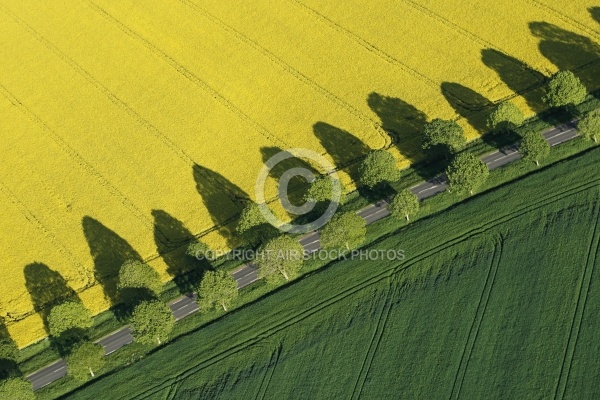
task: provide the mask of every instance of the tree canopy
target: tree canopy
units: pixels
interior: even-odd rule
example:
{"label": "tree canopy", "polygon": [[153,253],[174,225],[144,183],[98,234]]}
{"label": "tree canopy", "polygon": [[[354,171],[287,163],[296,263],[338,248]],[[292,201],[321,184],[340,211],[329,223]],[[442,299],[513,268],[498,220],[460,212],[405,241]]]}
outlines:
{"label": "tree canopy", "polygon": [[175,321],[170,309],[165,303],[157,300],[152,300],[148,301],[144,301],[137,305],[133,311],[130,321],[132,329],[133,335],[138,342],[144,344],[149,344],[156,343],[161,344],[169,335],[173,328]]}
{"label": "tree canopy", "polygon": [[242,234],[252,228],[260,225],[266,222],[264,217],[259,208],[259,205],[254,202],[247,202],[247,203],[241,213],[237,224],[236,229],[238,233]]}
{"label": "tree canopy", "polygon": [[258,249],[256,261],[260,277],[265,279],[269,284],[276,284],[280,282],[282,277],[287,281],[296,277],[303,265],[304,259],[304,250],[301,244],[296,240],[286,235],[284,235],[270,240],[264,244]]}
{"label": "tree canopy", "polygon": [[0,338],[0,360],[7,360],[16,361],[18,353],[18,349],[14,341],[9,338]]}
{"label": "tree canopy", "polygon": [[117,287],[121,291],[125,289],[148,289],[153,294],[157,296],[160,294],[162,287],[162,282],[157,271],[149,265],[139,261],[131,260],[124,263],[119,272],[119,279]]}
{"label": "tree canopy", "polygon": [[222,307],[226,312],[231,303],[238,295],[237,283],[230,273],[226,271],[220,270],[218,271],[210,271],[206,272],[198,288],[199,304],[201,309],[204,310],[212,309],[216,307]]}
{"label": "tree canopy", "polygon": [[598,135],[600,135],[600,111],[596,110],[588,113],[579,120],[577,127],[581,135],[586,138],[598,142]]}
{"label": "tree canopy", "polygon": [[352,250],[357,248],[364,242],[366,234],[366,221],[354,212],[347,212],[336,216],[321,230],[320,237],[321,246],[325,249],[348,250]]}
{"label": "tree canopy", "polygon": [[94,377],[97,372],[103,368],[105,364],[104,355],[105,352],[103,347],[99,344],[88,342],[84,342],[71,351],[67,358],[68,373],[78,380],[83,381],[87,380],[90,376]]}
{"label": "tree canopy", "polygon": [[508,101],[504,101],[497,105],[488,117],[487,126],[492,130],[500,132],[507,132],[521,126],[524,121],[524,115],[520,108],[513,103]]}
{"label": "tree canopy", "polygon": [[84,331],[91,327],[93,322],[90,311],[79,301],[68,301],[52,307],[47,319],[50,335],[57,338],[67,331],[75,330]]}
{"label": "tree canopy", "polygon": [[471,194],[485,182],[489,174],[489,169],[479,158],[469,153],[461,153],[455,157],[447,169],[446,174],[448,178],[450,189],[460,194],[467,193]]}
{"label": "tree canopy", "polygon": [[410,215],[414,215],[419,211],[420,205],[419,201],[416,195],[411,192],[411,191],[407,189],[402,191],[395,195],[390,204],[389,208],[392,215],[398,218],[406,218],[407,221],[410,220]]}
{"label": "tree canopy", "polygon": [[577,105],[581,103],[587,95],[587,90],[578,78],[570,71],[566,70],[562,70],[553,75],[547,85],[546,92],[542,99],[549,107],[560,107],[570,105]]}
{"label": "tree canopy", "polygon": [[532,130],[528,130],[524,135],[519,147],[519,151],[523,154],[523,159],[526,160],[533,161],[539,166],[541,160],[549,155],[550,151],[550,146],[541,134]]}
{"label": "tree canopy", "polygon": [[3,379],[15,374],[18,374],[17,358],[18,356],[18,349],[15,342],[9,337],[0,338],[0,379]]}
{"label": "tree canopy", "polygon": [[204,258],[209,259],[211,258],[207,256],[210,255],[210,247],[206,244],[200,241],[189,244],[186,250],[186,254],[191,257],[197,258],[202,257],[206,257]]}
{"label": "tree canopy", "polygon": [[34,394],[32,386],[30,382],[22,378],[9,378],[0,382],[0,399],[21,400],[31,400],[35,399],[35,394]]}
{"label": "tree canopy", "polygon": [[245,239],[248,243],[256,243],[267,240],[276,236],[280,232],[266,220],[260,209],[258,203],[248,201],[241,213],[236,228],[236,232]]}
{"label": "tree canopy", "polygon": [[392,154],[385,150],[374,150],[368,154],[359,167],[360,183],[370,188],[372,188],[381,183],[386,182],[396,182],[399,178],[399,170],[396,165],[396,161]]}
{"label": "tree canopy", "polygon": [[[333,187],[331,178],[328,176],[324,176],[316,179],[311,184],[304,198],[305,201],[326,202],[332,201],[333,193]],[[343,203],[343,198],[340,198],[340,203]]]}
{"label": "tree canopy", "polygon": [[465,145],[466,141],[462,127],[455,121],[451,120],[445,120],[437,118],[426,124],[423,129],[423,135],[422,148],[429,153],[442,153],[446,155],[454,153],[458,151]]}

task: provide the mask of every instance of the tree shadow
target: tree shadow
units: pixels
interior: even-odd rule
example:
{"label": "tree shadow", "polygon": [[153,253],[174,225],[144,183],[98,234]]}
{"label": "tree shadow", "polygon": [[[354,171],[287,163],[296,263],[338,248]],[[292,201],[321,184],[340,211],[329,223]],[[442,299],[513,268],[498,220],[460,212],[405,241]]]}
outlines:
{"label": "tree shadow", "polygon": [[215,228],[226,239],[228,246],[232,248],[237,246],[239,242],[235,232],[235,228],[233,223],[243,208],[245,203],[249,198],[247,194],[240,188],[218,173],[209,169],[196,164],[193,168],[192,172],[196,184],[196,188],[202,199],[204,204],[210,215]]}
{"label": "tree shadow", "polygon": [[561,70],[569,70],[579,77],[583,84],[590,90],[596,89],[600,83],[600,45],[589,38],[567,30],[546,22],[530,22],[529,25],[530,30],[534,36],[540,39],[539,48],[541,54]]}
{"label": "tree shadow", "polygon": [[4,318],[0,316],[0,380],[21,375],[20,373],[17,362],[18,349],[16,344],[11,337],[6,326]]}
{"label": "tree shadow", "polygon": [[[282,175],[294,168],[300,168],[310,170],[317,178],[320,174],[320,172],[316,170],[309,164],[305,161],[278,147],[261,147],[260,150],[264,164],[274,156],[281,153],[290,157],[278,163],[270,169],[269,176],[279,184]],[[287,194],[291,203],[296,206],[301,206],[304,202],[305,195],[309,187],[309,183],[302,176],[295,176],[289,180]]]}
{"label": "tree shadow", "polygon": [[[153,210],[152,215],[154,219],[155,235],[154,237],[158,252],[167,266],[167,271],[173,278],[173,280],[182,294],[186,294],[196,289],[205,271],[211,269],[211,265],[205,260],[202,261],[194,259],[186,254],[187,244],[194,240],[194,235],[186,228],[182,222],[163,210]],[[162,242],[159,232],[165,235],[168,239],[168,243]]]}
{"label": "tree shadow", "polygon": [[34,309],[41,317],[45,326],[46,332],[49,333],[47,318],[53,306],[60,304],[69,299],[74,299],[77,297],[75,292],[68,284],[61,274],[51,269],[46,265],[41,263],[32,263],[24,267],[25,286],[30,294]]}
{"label": "tree shadow", "polygon": [[441,89],[442,93],[451,106],[461,117],[465,118],[470,125],[481,134],[485,134],[488,130],[487,125],[487,120],[494,104],[488,99],[474,90],[460,84],[452,82],[442,82]]}
{"label": "tree shadow", "polygon": [[354,135],[346,131],[324,122],[318,122],[313,125],[313,130],[315,135],[323,147],[331,157],[338,170],[346,168],[348,173],[353,181],[358,183],[360,178],[358,171],[359,163],[370,150],[368,146]]}
{"label": "tree shadow", "polygon": [[533,90],[540,87],[546,82],[546,77],[542,74],[521,61],[515,58],[494,49],[488,49],[481,50],[482,62],[489,68],[495,71],[503,82],[507,85],[510,90],[524,98],[530,108],[536,112],[542,111],[545,107],[541,99],[541,94]]}
{"label": "tree shadow", "polygon": [[600,24],[600,7],[596,7],[590,7],[588,10],[590,13],[593,19]]}
{"label": "tree shadow", "polygon": [[[38,263],[32,263],[24,267],[25,284],[27,289],[30,294],[34,309],[41,317],[43,321],[46,333],[50,334],[48,317],[53,307],[65,302],[70,301],[81,302],[81,300],[74,290],[69,286],[67,281],[56,271],[52,270],[44,264]],[[67,354],[72,345],[86,337],[87,331],[79,328],[73,328],[63,332],[60,336],[50,338],[51,342],[51,346],[57,350],[59,354],[63,355]]]}
{"label": "tree shadow", "polygon": [[157,298],[156,294],[147,288],[141,287],[125,287],[120,289],[119,293],[120,305],[115,311],[115,315],[121,320],[125,320],[131,316],[136,306],[143,302],[148,301],[156,300]]}
{"label": "tree shadow", "polygon": [[377,115],[381,121],[381,126],[390,136],[394,145],[396,146],[401,154],[412,163],[414,163],[422,160],[424,156],[421,145],[423,137],[422,136],[424,126],[427,122],[427,115],[412,105],[399,98],[385,96],[376,92],[369,93],[367,102],[369,106]]}
{"label": "tree shadow", "polygon": [[[371,188],[364,186],[358,187],[358,192],[362,198],[366,199],[370,203],[377,203],[384,199],[391,199],[397,192],[391,185],[389,182],[381,182]],[[426,176],[434,176],[438,172],[443,170],[441,168],[437,168],[433,171],[431,171]],[[416,168],[417,172],[420,174],[420,169]],[[431,164],[436,166],[437,164]]]}
{"label": "tree shadow", "polygon": [[120,299],[117,287],[119,271],[122,265],[129,260],[136,260],[141,262],[142,258],[132,246],[123,238],[97,220],[86,215],[82,220],[83,231],[89,246],[95,269],[95,279],[103,286],[104,294],[113,306],[119,303]]}

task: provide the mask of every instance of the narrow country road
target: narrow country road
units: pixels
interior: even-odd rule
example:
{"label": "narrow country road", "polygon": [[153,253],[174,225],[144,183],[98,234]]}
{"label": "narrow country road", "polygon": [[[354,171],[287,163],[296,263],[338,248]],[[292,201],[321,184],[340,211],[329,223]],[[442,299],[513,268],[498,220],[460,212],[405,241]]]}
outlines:
{"label": "narrow country road", "polygon": [[[67,372],[66,362],[61,359],[45,367],[26,376],[26,377],[32,384],[34,390],[37,390],[65,376]],[[127,326],[115,331],[96,341],[104,347],[106,356],[133,342],[134,339],[130,328]],[[176,320],[179,320],[199,310],[196,300],[196,293],[183,296],[169,303],[169,306]]]}
{"label": "narrow country road", "polygon": [[[67,367],[65,361],[61,359],[41,369],[26,376],[33,386],[35,391],[65,376],[67,372]],[[482,157],[482,161],[492,170],[499,168],[523,157],[518,151],[518,145],[513,145]],[[105,355],[108,355],[129,344],[134,340],[129,327],[124,327],[96,341],[105,348]],[[410,189],[421,201],[444,191],[448,188],[448,181],[444,174],[415,186]],[[555,146],[578,137],[576,129],[576,122],[572,121],[558,126],[542,133],[551,146]],[[196,294],[190,294],[179,297],[168,304],[177,321],[199,310],[196,300]],[[372,204],[356,212],[369,224],[373,223],[390,215],[387,207],[388,203],[384,201]],[[258,272],[254,265],[248,263],[232,272],[233,277],[237,282],[238,290],[258,280]],[[307,252],[314,252],[320,250],[319,232],[312,232],[302,237],[299,241]]]}

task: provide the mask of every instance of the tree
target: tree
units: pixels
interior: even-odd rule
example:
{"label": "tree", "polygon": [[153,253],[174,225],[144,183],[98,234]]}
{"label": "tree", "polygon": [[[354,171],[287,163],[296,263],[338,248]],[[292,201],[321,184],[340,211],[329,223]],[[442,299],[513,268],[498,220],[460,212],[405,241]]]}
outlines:
{"label": "tree", "polygon": [[220,270],[221,271],[208,271],[204,276],[199,286],[198,291],[199,301],[201,309],[205,310],[220,306],[226,311],[231,303],[238,295],[237,283],[229,272]]}
{"label": "tree", "polygon": [[358,248],[364,242],[366,234],[366,221],[354,212],[347,212],[343,214],[335,216],[322,230],[320,234],[320,242],[322,247],[326,249],[351,250]]}
{"label": "tree", "polygon": [[92,319],[91,314],[87,308],[79,301],[67,301],[52,308],[47,318],[50,336],[57,338],[66,332],[77,330],[81,332],[89,329],[92,325]]}
{"label": "tree", "polygon": [[252,202],[248,202],[242,211],[236,227],[237,233],[241,235],[244,239],[250,243],[256,243],[267,240],[274,237],[278,234],[278,230],[267,221],[261,211],[258,204]]}
{"label": "tree", "polygon": [[18,354],[18,349],[14,341],[9,338],[2,338],[0,341],[0,361],[4,360],[11,361],[16,361]]}
{"label": "tree", "polygon": [[18,356],[18,349],[14,341],[10,339],[10,336],[5,338],[0,338],[0,380],[11,376],[18,372],[18,369],[16,361]]}
{"label": "tree", "polygon": [[587,95],[587,91],[585,87],[571,71],[566,70],[560,71],[553,75],[547,85],[546,93],[542,99],[549,107],[561,107],[571,105],[571,106],[581,104]]}
{"label": "tree", "polygon": [[34,394],[32,386],[30,382],[22,378],[10,378],[0,382],[0,399],[21,400],[31,400],[35,399],[35,394]]}
{"label": "tree", "polygon": [[264,217],[259,208],[259,205],[254,202],[248,202],[245,206],[241,213],[236,227],[236,231],[240,234],[243,234],[252,228],[260,225],[266,222]]}
{"label": "tree", "polygon": [[586,138],[597,142],[597,137],[600,133],[600,111],[593,111],[586,114],[578,123],[577,127],[581,135]]}
{"label": "tree", "polygon": [[519,150],[523,155],[523,159],[533,161],[534,161],[538,167],[540,164],[540,160],[548,156],[550,152],[550,146],[544,137],[540,133],[530,130],[525,133],[521,142],[519,146]]}
{"label": "tree", "polygon": [[162,282],[158,273],[151,267],[149,265],[139,261],[131,260],[124,263],[119,272],[119,279],[117,287],[121,292],[125,289],[146,289],[156,296],[160,294],[162,287]]}
{"label": "tree", "polygon": [[168,337],[173,328],[175,321],[170,309],[165,303],[157,300],[151,300],[142,302],[135,307],[130,320],[133,335],[137,341],[143,344],[150,344],[156,342],[159,344]]}
{"label": "tree", "polygon": [[95,377],[95,373],[104,367],[105,362],[104,357],[105,349],[99,344],[88,342],[84,342],[75,348],[67,357],[68,373],[78,380],[83,381],[87,380],[88,376]]}
{"label": "tree", "polygon": [[409,221],[411,215],[417,213],[420,207],[419,201],[416,195],[411,192],[410,190],[406,189],[396,195],[392,200],[389,207],[390,211],[395,217],[404,218]]}
{"label": "tree", "polygon": [[302,267],[304,259],[304,250],[301,244],[297,240],[285,235],[270,240],[261,246],[257,253],[256,263],[259,271],[259,276],[266,279],[267,283],[272,284],[278,284],[282,277],[287,281],[296,277]]}
{"label": "tree", "polygon": [[467,192],[471,194],[486,181],[489,174],[489,169],[479,158],[469,153],[461,153],[456,156],[447,169],[446,174],[448,178],[450,189],[460,194]]}
{"label": "tree", "polygon": [[438,118],[433,120],[425,125],[423,129],[423,135],[422,148],[429,153],[442,153],[446,155],[455,153],[461,149],[466,142],[463,129],[456,121],[450,120],[443,120]]}
{"label": "tree", "polygon": [[507,132],[513,130],[518,127],[521,126],[524,121],[524,115],[520,108],[513,103],[508,101],[502,102],[493,110],[488,118],[487,124],[489,129],[500,132]]}
{"label": "tree", "polygon": [[189,245],[186,251],[186,254],[191,257],[198,258],[204,257],[205,259],[212,260],[211,251],[210,247],[206,244],[202,242],[196,242],[189,244]]}
{"label": "tree", "polygon": [[359,167],[360,183],[370,188],[372,188],[381,183],[386,182],[396,182],[399,178],[399,170],[396,165],[396,161],[392,154],[384,150],[376,150],[370,152]]}
{"label": "tree", "polygon": [[[305,201],[326,202],[332,201],[333,195],[333,186],[331,178],[327,176],[316,178],[311,184],[304,198]],[[341,192],[342,196],[338,202],[343,203],[343,194]]]}

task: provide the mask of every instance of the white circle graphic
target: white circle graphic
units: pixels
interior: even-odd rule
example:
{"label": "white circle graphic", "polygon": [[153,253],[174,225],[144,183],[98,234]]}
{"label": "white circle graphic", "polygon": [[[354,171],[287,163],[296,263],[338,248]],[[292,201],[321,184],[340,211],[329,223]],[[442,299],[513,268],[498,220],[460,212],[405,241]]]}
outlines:
{"label": "white circle graphic", "polygon": [[[255,195],[256,201],[262,214],[269,223],[285,233],[306,233],[318,229],[327,223],[333,216],[337,209],[341,196],[341,185],[334,167],[325,157],[309,149],[295,148],[277,153],[264,164],[257,178],[255,189]],[[323,169],[330,179],[332,187],[332,195],[328,207],[320,217],[314,221],[303,224],[286,223],[275,216],[266,203],[265,196],[265,185],[271,171],[279,163],[290,158],[295,158],[313,161],[317,165]],[[294,167],[284,172],[279,179],[278,188],[278,194],[279,200],[286,211],[291,214],[297,216],[305,215],[314,209],[316,201],[310,199],[300,206],[295,206],[289,201],[287,188],[290,181],[293,177],[300,176],[309,182],[313,182],[316,178],[314,173],[307,168],[301,167]]]}

